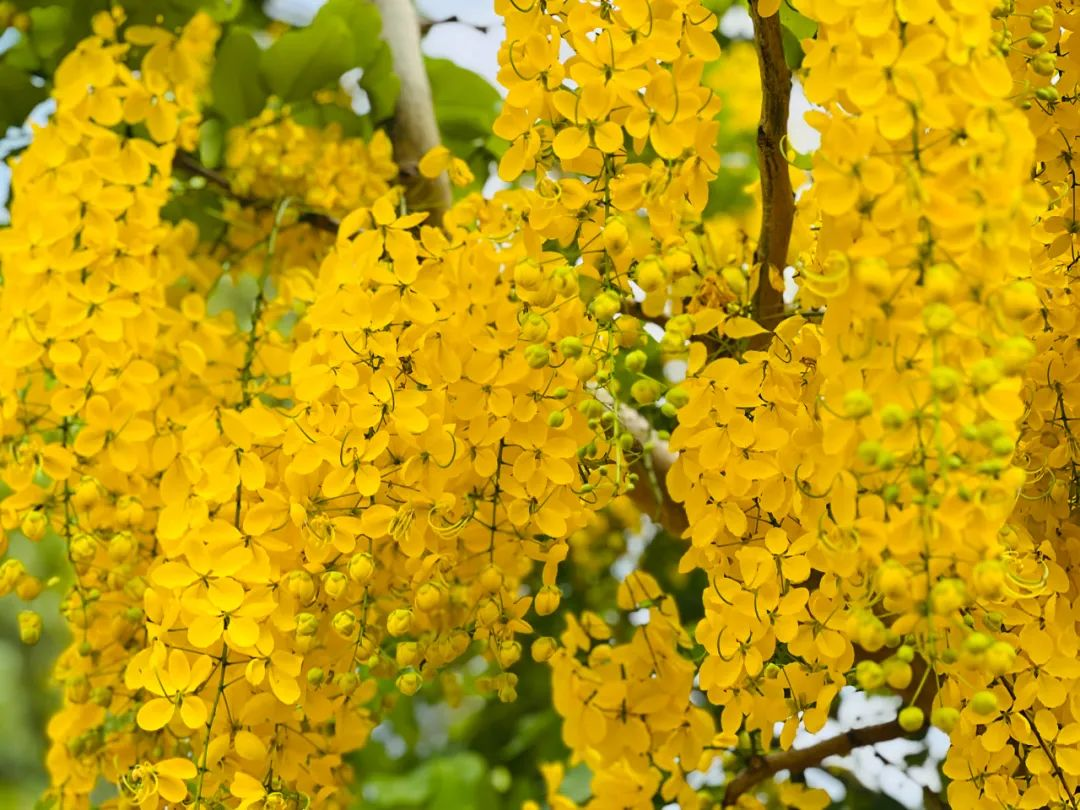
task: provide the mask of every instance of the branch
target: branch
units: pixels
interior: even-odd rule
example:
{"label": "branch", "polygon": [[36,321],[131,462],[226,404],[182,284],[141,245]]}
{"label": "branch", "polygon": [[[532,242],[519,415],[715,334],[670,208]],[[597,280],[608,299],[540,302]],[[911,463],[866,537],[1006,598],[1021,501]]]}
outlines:
{"label": "branch", "polygon": [[[259,210],[271,210],[276,206],[272,201],[241,195],[235,192],[228,178],[223,174],[205,166],[193,155],[178,149],[173,157],[173,168],[190,176],[196,176],[221,189],[230,197],[243,206]],[[327,214],[314,211],[300,211],[297,220],[332,234],[336,234],[340,224],[338,219]]]}
{"label": "branch", "polygon": [[872,745],[893,739],[908,736],[896,719],[885,723],[851,730],[804,748],[785,751],[758,758],[751,767],[730,782],[725,791],[723,805],[727,807],[734,804],[741,795],[760,782],[783,770],[795,773],[818,765],[825,757],[846,755],[856,748]]}
{"label": "branch", "polygon": [[[790,181],[789,168],[781,149],[787,129],[791,88],[791,74],[784,58],[779,13],[763,18],[757,13],[758,0],[753,0],[749,5],[753,23],[762,89],[762,105],[757,137],[758,159],[761,178],[762,216],[758,242],[753,262],[760,267],[754,307],[759,323],[771,332],[784,318],[784,305],[782,292],[774,288],[770,281],[770,267],[782,269],[786,266],[794,215],[794,196]],[[766,334],[764,340],[766,346],[771,337]],[[765,348],[761,344],[753,348]]]}
{"label": "branch", "polygon": [[[688,527],[688,521],[684,507],[672,499],[666,485],[666,476],[677,456],[669,450],[667,442],[659,438],[646,418],[628,404],[618,404],[619,421],[634,437],[642,452],[641,458],[633,465],[631,472],[637,474],[639,480],[629,494],[639,511],[647,515],[673,536],[680,537]],[[597,398],[612,407],[613,401],[607,391],[597,391]]]}
{"label": "branch", "polygon": [[406,198],[411,209],[429,212],[429,223],[437,225],[452,201],[449,180],[445,173],[431,181],[420,176],[417,170],[420,157],[441,143],[430,86],[420,44],[420,22],[411,0],[374,0],[382,19],[382,37],[388,45],[392,55],[394,72],[399,78],[401,87],[393,127],[394,157],[400,168],[406,191]]}
{"label": "branch", "polygon": [[449,23],[455,23],[467,26],[483,34],[487,34],[490,29],[486,26],[476,24],[455,15],[435,20],[422,15],[419,20],[421,37],[425,36],[431,29],[437,25]]}

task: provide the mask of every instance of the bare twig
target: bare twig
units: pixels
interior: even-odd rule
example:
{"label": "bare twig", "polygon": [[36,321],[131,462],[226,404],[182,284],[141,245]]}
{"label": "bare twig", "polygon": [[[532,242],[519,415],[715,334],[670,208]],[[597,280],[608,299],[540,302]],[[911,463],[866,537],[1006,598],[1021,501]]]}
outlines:
{"label": "bare twig", "polygon": [[[757,137],[758,159],[761,178],[762,216],[758,242],[753,262],[760,267],[754,307],[759,323],[771,332],[784,318],[784,304],[781,291],[774,288],[770,280],[770,268],[782,269],[786,266],[794,215],[794,197],[787,163],[781,150],[788,123],[791,86],[791,74],[784,58],[779,13],[763,18],[758,14],[756,1],[749,3],[754,29],[762,91],[762,105]],[[772,338],[766,333],[752,348],[764,348]]]}
{"label": "bare twig", "polygon": [[489,30],[488,26],[479,25],[463,19],[455,15],[440,19],[434,19],[423,16],[420,17],[420,26],[421,36],[426,35],[434,26],[447,23],[455,23],[467,26],[476,30],[483,34],[487,34]]}
{"label": "bare twig", "polygon": [[420,159],[427,152],[441,143],[430,86],[420,44],[420,22],[411,0],[374,0],[382,17],[382,36],[390,48],[394,70],[400,81],[400,92],[394,120],[392,137],[395,159],[402,170],[407,200],[411,209],[429,212],[429,224],[437,224],[452,201],[449,180],[445,173],[432,180],[423,178],[416,169]]}
{"label": "bare twig", "polygon": [[[272,201],[241,195],[234,190],[227,176],[204,165],[192,154],[179,150],[175,154],[173,160],[173,169],[191,176],[196,176],[221,189],[230,197],[243,206],[259,210],[272,210],[276,204]],[[340,223],[336,218],[324,213],[313,211],[301,211],[298,215],[298,221],[308,224],[320,230],[336,234]]]}
{"label": "bare twig", "polygon": [[678,538],[689,527],[685,508],[670,496],[666,483],[667,473],[675,462],[676,456],[670,450],[666,441],[658,437],[646,418],[628,405],[619,404],[619,421],[635,438],[643,454],[630,471],[638,475],[638,480],[630,496],[640,511],[649,516],[670,534]]}
{"label": "bare twig", "polygon": [[741,795],[762,781],[781,771],[799,772],[818,765],[828,756],[843,756],[855,749],[907,736],[896,719],[885,723],[851,730],[806,747],[772,754],[760,758],[727,785],[724,796],[724,806],[733,805]]}

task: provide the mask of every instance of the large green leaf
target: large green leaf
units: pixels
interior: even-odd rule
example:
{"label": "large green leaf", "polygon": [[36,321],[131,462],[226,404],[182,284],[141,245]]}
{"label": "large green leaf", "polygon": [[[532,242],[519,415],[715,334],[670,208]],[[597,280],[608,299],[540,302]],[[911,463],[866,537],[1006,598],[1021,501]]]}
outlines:
{"label": "large green leaf", "polygon": [[817,28],[816,22],[802,14],[789,3],[783,2],[780,9],[780,18],[782,26],[786,28],[797,38],[801,40],[812,37],[816,34]]}
{"label": "large green leaf", "polygon": [[370,117],[377,123],[389,119],[394,113],[400,89],[400,82],[393,70],[391,52],[383,42],[372,59],[365,67],[359,84],[367,93],[371,107]]}
{"label": "large green leaf", "polygon": [[431,84],[436,116],[443,139],[452,150],[459,154],[471,152],[472,148],[485,142],[490,132],[501,103],[501,96],[485,79],[448,59],[433,58],[426,60],[428,75]]}
{"label": "large green leaf", "polygon": [[342,19],[335,15],[320,15],[310,26],[285,33],[261,54],[261,68],[271,91],[284,101],[307,100],[317,91],[333,83],[346,71],[355,66],[353,58],[354,46],[350,29]]}
{"label": "large green leaf", "polygon": [[208,168],[216,168],[220,166],[224,149],[225,129],[220,118],[206,118],[199,127],[199,158],[201,163]]}
{"label": "large green leaf", "polygon": [[234,313],[236,325],[241,331],[248,332],[253,328],[252,320],[255,310],[255,304],[259,288],[259,283],[255,276],[243,272],[235,283],[231,276],[223,275],[207,300],[207,313],[212,316],[216,315],[226,310],[230,310]]}
{"label": "large green leaf", "polygon": [[381,30],[381,21],[377,8],[371,3],[364,0],[329,0],[320,9],[311,25],[318,25],[331,17],[340,20],[347,28],[351,34],[353,46],[351,67],[366,67],[375,57],[382,43],[379,37]]}
{"label": "large green leaf", "polygon": [[0,62],[0,97],[4,100],[0,107],[0,135],[10,126],[19,126],[23,124],[27,116],[33,108],[48,96],[45,87],[36,87],[31,82],[29,73]]}
{"label": "large green leaf", "polygon": [[72,23],[70,10],[58,4],[34,8],[29,11],[30,25],[28,36],[35,53],[44,61],[54,59],[63,46],[67,37],[69,25]]}
{"label": "large green leaf", "polygon": [[262,70],[272,91],[285,101],[307,100],[316,91],[333,83],[346,71],[356,67],[363,68],[366,74],[386,50],[379,37],[381,26],[377,9],[370,3],[353,0],[330,0],[319,11],[309,26],[285,33],[262,55]]}
{"label": "large green leaf", "polygon": [[215,107],[221,114],[227,124],[233,125],[244,122],[258,114],[264,107],[268,94],[261,75],[255,68],[260,58],[260,50],[252,34],[242,29],[232,29],[225,37],[219,48],[211,80],[211,88]]}
{"label": "large green leaf", "polygon": [[817,30],[817,23],[803,15],[787,2],[781,3],[780,14],[782,43],[787,64],[794,71],[801,67],[803,56],[802,41],[815,35]]}

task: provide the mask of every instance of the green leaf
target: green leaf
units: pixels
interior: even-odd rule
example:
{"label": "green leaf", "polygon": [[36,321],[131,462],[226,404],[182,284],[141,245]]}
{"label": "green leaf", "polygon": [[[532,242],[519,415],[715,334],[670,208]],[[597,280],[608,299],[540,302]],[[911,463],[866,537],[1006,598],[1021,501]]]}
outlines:
{"label": "green leaf", "polygon": [[221,120],[217,118],[208,118],[202,122],[199,128],[199,157],[202,164],[209,168],[216,168],[220,165],[224,147],[224,141],[225,129]]}
{"label": "green leaf", "polygon": [[[309,26],[285,33],[261,56],[262,71],[272,91],[285,101],[308,100],[316,91],[334,83],[345,71],[359,67],[372,77],[365,89],[372,99],[372,108],[385,106],[386,88],[379,86],[377,81],[384,65],[389,65],[388,49],[379,38],[381,23],[377,9],[372,4],[355,0],[329,0],[319,11]],[[396,85],[391,92],[396,99]]]}
{"label": "green leaf", "polygon": [[212,316],[216,315],[226,310],[231,310],[234,314],[237,326],[243,332],[251,331],[256,298],[258,294],[258,280],[251,274],[243,273],[235,283],[231,276],[223,275],[207,300],[207,313]]}
{"label": "green leaf", "polygon": [[250,32],[233,28],[226,36],[219,47],[210,84],[215,107],[229,125],[234,125],[249,120],[260,113],[265,105],[268,93],[259,72],[253,69],[260,59],[260,49]]}
{"label": "green leaf", "polygon": [[489,782],[485,777],[488,770],[486,761],[476,753],[464,752],[432,760],[430,764],[433,773],[434,789],[432,799],[426,806],[426,810],[495,810],[498,800]]}
{"label": "green leaf", "polygon": [[360,0],[328,0],[319,11],[312,23],[313,26],[321,24],[329,18],[335,18],[345,25],[350,33],[353,45],[352,62],[349,67],[366,67],[376,56],[379,49],[383,44],[379,37],[381,30],[381,20],[377,8],[371,3]]}
{"label": "green leaf", "polygon": [[58,53],[65,43],[71,18],[69,10],[59,4],[30,9],[29,13],[31,24],[27,36],[36,54],[44,61],[49,61]]}
{"label": "green leaf", "polygon": [[584,763],[580,763],[569,769],[565,774],[559,789],[559,793],[576,803],[584,803],[591,795],[591,785],[592,773],[590,768]]}
{"label": "green leaf", "polygon": [[400,80],[393,71],[392,56],[388,47],[380,41],[380,46],[372,59],[364,68],[364,72],[359,83],[362,89],[367,93],[371,107],[370,117],[376,123],[389,119],[394,113],[400,88]]}
{"label": "green leaf", "polygon": [[201,10],[207,13],[211,18],[220,23],[233,21],[240,14],[244,7],[244,0],[194,0],[194,2],[188,2],[187,5],[194,5],[193,11]]}
{"label": "green leaf", "polygon": [[330,14],[317,17],[310,26],[285,33],[261,54],[261,69],[273,93],[286,102],[309,99],[315,92],[335,82],[346,71],[355,66],[352,56],[355,50],[350,29],[339,16]]}
{"label": "green leaf", "polygon": [[386,808],[418,807],[427,802],[432,793],[433,783],[431,769],[419,768],[412,772],[399,776],[375,776],[366,780],[364,787],[365,805]]}
{"label": "green leaf", "polygon": [[[501,104],[501,97],[495,88],[483,78],[447,59],[432,58],[425,60],[433,97],[436,116],[444,142],[457,154],[467,154],[471,147],[486,141]],[[456,148],[452,140],[464,148]]]}
{"label": "green leaf", "polygon": [[789,68],[793,71],[798,70],[801,66],[803,58],[803,50],[799,39],[788,27],[782,27],[781,31],[782,45],[786,62]]}
{"label": "green leaf", "polygon": [[0,63],[0,96],[4,101],[0,108],[0,135],[10,126],[21,126],[33,108],[47,97],[47,90],[43,87],[36,87],[31,83],[29,73],[4,63]]}
{"label": "green leaf", "polygon": [[292,118],[298,124],[319,129],[323,129],[332,124],[340,126],[342,134],[346,137],[357,137],[369,139],[373,133],[370,119],[366,116],[357,115],[353,110],[335,103],[321,104],[310,101],[308,102],[297,102],[292,105]]}
{"label": "green leaf", "polygon": [[815,36],[817,29],[817,22],[807,17],[791,6],[789,2],[783,2],[780,8],[780,17],[781,25],[792,33],[797,39],[801,40]]}

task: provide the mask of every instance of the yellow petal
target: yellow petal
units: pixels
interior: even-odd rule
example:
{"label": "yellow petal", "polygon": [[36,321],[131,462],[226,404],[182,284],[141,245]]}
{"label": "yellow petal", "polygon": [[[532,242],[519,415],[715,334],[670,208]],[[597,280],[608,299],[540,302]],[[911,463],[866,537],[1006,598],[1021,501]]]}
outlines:
{"label": "yellow petal", "polygon": [[230,578],[221,578],[211,581],[208,591],[208,597],[211,604],[220,611],[227,612],[235,610],[243,603],[246,592],[240,583]]}
{"label": "yellow petal", "polygon": [[167,725],[172,718],[175,707],[172,701],[165,698],[156,698],[141,706],[136,718],[138,726],[147,731],[156,731]]}
{"label": "yellow petal", "polygon": [[258,798],[265,795],[265,790],[262,784],[255,778],[245,773],[239,772],[236,775],[230,787],[230,791],[235,797],[243,799],[248,798]]}
{"label": "yellow petal", "polygon": [[247,760],[254,761],[259,761],[264,760],[267,755],[267,749],[264,743],[256,735],[249,731],[242,730],[236,733],[234,744],[234,748],[238,755]]}
{"label": "yellow petal", "polygon": [[198,579],[198,575],[188,566],[182,563],[174,562],[166,562],[153,571],[151,578],[154,583],[167,589],[181,589],[193,583]]}
{"label": "yellow petal", "polygon": [[207,717],[207,709],[205,703],[201,698],[193,696],[186,696],[181,703],[180,710],[181,719],[188,728],[195,729],[201,728],[206,725]]}
{"label": "yellow petal", "polygon": [[287,705],[291,705],[296,703],[300,696],[300,689],[295,679],[281,674],[276,667],[271,667],[269,674],[269,682],[274,695],[283,703]]}
{"label": "yellow petal", "polygon": [[725,321],[723,327],[724,334],[734,339],[739,339],[755,335],[760,334],[766,331],[761,325],[749,318],[743,317],[733,317]]}
{"label": "yellow petal", "polygon": [[426,153],[420,160],[418,164],[418,168],[422,176],[429,178],[434,178],[446,170],[450,164],[452,156],[449,150],[444,146],[440,145],[433,148]]}
{"label": "yellow petal", "polygon": [[253,619],[235,616],[230,619],[229,625],[225,632],[226,641],[233,647],[249,647],[257,643],[260,633],[259,626]]}
{"label": "yellow petal", "polygon": [[363,464],[359,466],[355,474],[355,481],[357,490],[360,495],[367,496],[372,496],[378,491],[380,483],[380,475],[378,469],[372,465]]}
{"label": "yellow petal", "polygon": [[159,775],[158,786],[158,792],[162,798],[168,802],[177,803],[181,802],[187,795],[188,791],[186,786],[183,781],[171,777],[160,773],[160,766],[158,766]]}
{"label": "yellow petal", "polygon": [[758,0],[757,7],[757,11],[760,16],[764,18],[769,17],[778,12],[780,5],[780,0]]}
{"label": "yellow petal", "polygon": [[195,764],[190,760],[183,758],[177,757],[160,761],[155,765],[155,769],[158,774],[181,780],[196,778],[197,770]]}
{"label": "yellow petal", "polygon": [[556,155],[563,160],[573,159],[581,155],[589,146],[589,136],[585,131],[576,127],[570,127],[558,133],[554,139],[553,146]]}
{"label": "yellow petal", "polygon": [[224,628],[223,619],[219,616],[199,616],[192,620],[188,627],[187,636],[192,645],[201,649],[208,649],[221,638]]}

